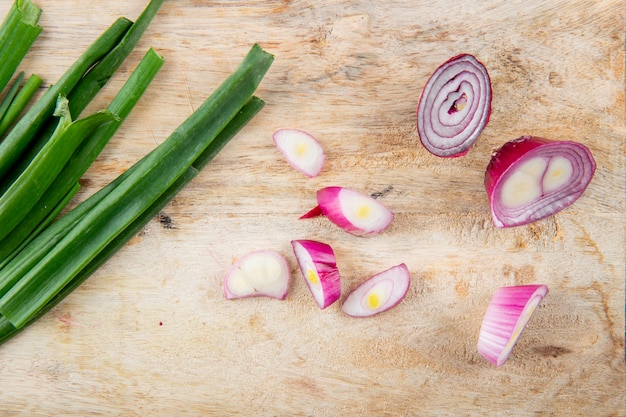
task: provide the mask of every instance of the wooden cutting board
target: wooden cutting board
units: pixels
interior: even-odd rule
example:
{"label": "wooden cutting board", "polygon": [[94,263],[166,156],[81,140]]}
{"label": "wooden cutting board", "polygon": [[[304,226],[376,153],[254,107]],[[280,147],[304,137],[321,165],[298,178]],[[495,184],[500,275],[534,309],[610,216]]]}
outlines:
{"label": "wooden cutting board", "polygon": [[[166,2],[136,49],[91,106],[92,111],[106,106],[150,46],[166,58],[165,66],[126,123],[82,180],[83,188],[72,205],[86,198],[160,143],[202,103],[256,42],[275,55],[275,62],[258,92],[267,106],[164,211],[68,299],[23,333],[0,347],[0,415],[5,416],[507,416],[625,416],[624,405],[624,178],[624,9],[622,1],[483,1],[479,2],[328,0],[215,1],[179,0]],[[599,168],[584,196],[563,213],[527,226],[501,230],[492,227],[482,178],[492,149],[524,134],[579,141],[590,147]],[[437,65],[464,51],[475,55],[489,68],[494,90],[492,119],[475,146],[465,158],[445,160],[429,155],[419,143],[414,112],[422,87]],[[135,19],[146,1],[35,0],[44,11],[40,21],[45,30],[21,67],[44,78],[46,87],[55,82],[81,52],[119,15]],[[495,368],[476,352],[476,343],[482,318],[493,292],[500,286],[544,282],[550,289],[503,368]],[[380,199],[397,214],[391,228],[376,237],[358,238],[344,233],[324,219],[297,220],[315,204],[315,190],[332,184],[383,195]],[[291,291],[285,301],[260,298],[227,302],[222,296],[222,275],[237,258],[256,248],[283,252],[292,271]],[[402,262],[408,264],[413,282],[407,297],[397,308],[370,319],[351,319],[339,310],[344,296],[370,275]],[[320,312],[298,272],[289,241],[302,238],[318,239],[333,245],[342,277],[342,300]],[[279,127],[298,127],[316,135],[328,153],[322,175],[309,180],[289,167],[273,145],[271,135]],[[0,13],[5,16],[11,2],[1,2]]]}

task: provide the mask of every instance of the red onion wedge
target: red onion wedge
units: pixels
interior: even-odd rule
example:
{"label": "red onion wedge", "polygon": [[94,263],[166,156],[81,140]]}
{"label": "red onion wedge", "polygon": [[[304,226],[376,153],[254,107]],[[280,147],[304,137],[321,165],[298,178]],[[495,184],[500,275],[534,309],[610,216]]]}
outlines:
{"label": "red onion wedge", "polygon": [[524,225],[552,215],[570,206],[582,195],[595,173],[596,163],[591,153],[584,145],[570,141],[555,141],[538,137],[524,136],[506,143],[494,153],[485,173],[485,187],[489,198],[493,224],[500,228]]}
{"label": "red onion wedge", "polygon": [[320,189],[317,193],[317,199],[318,205],[299,218],[303,219],[323,215],[327,217],[331,222],[352,234],[359,236],[367,236],[380,233],[386,229],[392,222],[394,215],[387,207],[372,197],[347,188],[334,186]]}
{"label": "red onion wedge", "polygon": [[284,257],[278,252],[267,250],[261,250],[247,253],[233,265],[226,274],[224,278],[224,294],[227,299],[231,299],[244,298],[258,296],[265,296],[282,300],[286,298],[289,288],[290,273],[288,265]]}
{"label": "red onion wedge", "polygon": [[273,140],[275,144],[291,166],[305,175],[310,178],[319,175],[325,162],[325,153],[320,143],[313,136],[306,132],[298,129],[279,129],[273,135]]}
{"label": "red onion wedge", "polygon": [[491,109],[492,92],[490,78],[485,66],[473,56],[468,54],[461,54],[450,59],[440,66],[430,77],[421,93],[417,110],[417,119],[418,133],[423,146],[434,155],[441,157],[459,157],[466,154],[479,136],[489,120]]}
{"label": "red onion wedge", "polygon": [[334,303],[340,296],[341,291],[340,280],[340,275],[336,263],[335,255],[333,249],[328,244],[310,240],[295,240],[291,242],[293,249],[296,258],[303,276],[313,297],[322,310]]}
{"label": "red onion wedge", "polygon": [[488,307],[481,326],[477,348],[479,353],[489,361],[498,367],[504,364],[509,356],[520,335],[526,326],[534,311],[548,292],[548,287],[544,285],[523,285],[519,286],[502,287],[496,290]]}
{"label": "red onion wedge", "polygon": [[342,305],[342,311],[346,314],[353,317],[369,317],[391,309],[402,301],[406,295],[410,286],[410,276],[409,271],[406,265],[403,263],[390,268],[375,275],[363,283],[350,293]]}

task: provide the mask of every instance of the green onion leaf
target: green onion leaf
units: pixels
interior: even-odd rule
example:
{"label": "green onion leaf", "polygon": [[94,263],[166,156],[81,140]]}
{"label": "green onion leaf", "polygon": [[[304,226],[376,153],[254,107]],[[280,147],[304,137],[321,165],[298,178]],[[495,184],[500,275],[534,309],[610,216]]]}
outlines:
{"label": "green onion leaf", "polygon": [[42,10],[29,0],[15,0],[13,4],[0,27],[0,91],[5,89],[7,85],[25,56],[43,29],[37,24]]}
{"label": "green onion leaf", "polygon": [[0,119],[4,116],[13,101],[19,90],[21,82],[24,78],[25,74],[23,71],[18,74],[18,76],[7,93],[0,104]]}
{"label": "green onion leaf", "polygon": [[164,1],[165,0],[152,0],[149,3],[124,36],[114,48],[95,65],[87,73],[74,88],[68,96],[70,103],[70,110],[72,117],[76,118],[84,109],[107,82],[134,48],[157,13]]}
{"label": "green onion leaf", "polygon": [[4,136],[16,121],[20,115],[30,102],[30,101],[35,94],[42,83],[42,79],[35,74],[32,74],[16,95],[8,105],[6,111],[2,112],[2,117],[0,120],[0,137]]}
{"label": "green onion leaf", "polygon": [[109,111],[101,111],[93,114],[88,117],[72,122],[69,113],[68,100],[60,95],[57,110],[60,120],[58,127],[51,139],[21,174],[4,192],[0,198],[0,239],[5,238],[25,216],[36,203],[53,181],[79,145],[84,139],[94,132],[97,127],[105,123],[115,120],[116,116]]}

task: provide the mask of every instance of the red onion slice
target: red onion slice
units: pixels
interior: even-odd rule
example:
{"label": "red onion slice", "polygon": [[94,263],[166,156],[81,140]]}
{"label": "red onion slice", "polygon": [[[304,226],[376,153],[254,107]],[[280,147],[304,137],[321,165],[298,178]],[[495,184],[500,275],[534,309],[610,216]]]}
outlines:
{"label": "red onion slice", "polygon": [[223,284],[225,298],[230,299],[244,298],[258,296],[265,296],[282,300],[286,298],[289,288],[290,273],[288,265],[284,257],[278,252],[267,250],[261,250],[248,253],[239,259],[226,273]]}
{"label": "red onion slice", "polygon": [[485,66],[473,56],[468,54],[461,54],[450,59],[440,66],[430,77],[421,93],[417,110],[417,122],[419,137],[424,147],[433,154],[440,157],[457,157],[465,155],[477,139],[488,122],[490,117],[492,96],[491,81]]}
{"label": "red onion slice", "polygon": [[325,309],[339,299],[341,290],[340,279],[340,275],[336,263],[335,255],[332,247],[324,243],[310,240],[295,240],[291,242],[294,253],[305,281],[313,297],[321,309]]}
{"label": "red onion slice", "polygon": [[544,285],[524,285],[520,286],[501,287],[495,292],[487,309],[481,326],[477,348],[479,353],[489,361],[499,367],[505,363],[518,339],[531,317],[536,308],[548,292],[548,287]]}
{"label": "red onion slice", "polygon": [[524,225],[552,215],[570,206],[581,196],[589,184],[595,173],[596,163],[588,148],[579,143],[568,141],[555,141],[538,137],[525,136],[509,141],[493,154],[485,174],[485,187],[489,198],[493,224],[500,228]]}
{"label": "red onion slice", "polygon": [[370,196],[344,187],[333,186],[320,189],[317,193],[318,205],[299,218],[304,219],[324,215],[333,223],[350,233],[359,236],[367,236],[383,232],[390,225],[394,217],[393,213],[385,206],[377,200]]}
{"label": "red onion slice", "polygon": [[375,275],[360,285],[348,295],[342,306],[342,311],[346,314],[353,317],[368,317],[373,316],[388,310],[394,307],[404,299],[410,286],[410,276],[409,271],[406,265],[402,263],[379,273]]}
{"label": "red onion slice", "polygon": [[319,175],[325,162],[325,154],[321,145],[316,138],[304,131],[297,129],[279,129],[273,135],[273,140],[275,144],[291,166],[295,169],[301,172],[310,178]]}

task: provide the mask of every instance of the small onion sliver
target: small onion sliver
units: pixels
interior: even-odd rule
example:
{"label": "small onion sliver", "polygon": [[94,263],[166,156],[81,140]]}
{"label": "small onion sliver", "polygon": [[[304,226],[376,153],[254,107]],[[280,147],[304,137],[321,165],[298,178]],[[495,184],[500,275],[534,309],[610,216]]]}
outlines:
{"label": "small onion sliver", "polygon": [[331,246],[325,243],[311,240],[293,240],[291,244],[301,272],[312,295],[320,309],[325,309],[339,299],[341,291],[340,274],[336,264],[336,260],[334,252]]}
{"label": "small onion sliver", "polygon": [[490,78],[485,66],[473,56],[469,54],[462,54],[451,58],[439,67],[430,77],[421,93],[417,109],[417,124],[420,141],[427,150],[438,157],[459,157],[466,154],[478,138],[489,121],[491,111],[492,91]]}
{"label": "small onion sliver", "polygon": [[548,292],[548,286],[541,284],[527,285],[503,287],[496,290],[486,311],[481,327],[477,347],[478,351],[483,357],[496,366],[502,366],[508,358],[512,350],[535,310]]}
{"label": "small onion sliver", "polygon": [[342,305],[342,311],[346,314],[352,317],[370,317],[391,309],[400,303],[405,297],[410,286],[410,274],[406,264],[403,263],[376,274],[361,284],[348,295]]}
{"label": "small onion sliver", "polygon": [[296,129],[279,129],[273,135],[273,140],[275,144],[291,166],[305,175],[310,178],[319,175],[325,163],[325,153],[323,148],[317,139],[310,134],[302,130]]}
{"label": "small onion sliver", "polygon": [[548,217],[561,211],[573,204],[584,192],[594,176],[596,165],[594,158],[588,148],[579,143],[571,141],[558,141],[532,136],[524,136],[506,143],[493,154],[485,172],[485,187],[489,200],[493,225],[500,228],[524,225]]}
{"label": "small onion sliver", "polygon": [[224,277],[223,284],[224,294],[226,299],[233,299],[262,296],[274,298],[282,300],[286,298],[289,290],[290,273],[288,265],[285,258],[279,252],[268,250],[259,250],[248,253],[239,259],[227,272]]}
{"label": "small onion sliver", "polygon": [[[354,235],[361,236],[367,236],[380,233],[386,229],[390,225],[393,220],[394,216],[393,212],[377,200],[370,196],[351,189],[336,186],[321,188],[317,193],[317,198],[319,209],[323,215],[327,217],[331,222],[348,232]],[[315,208],[304,216],[313,217],[308,214],[316,210]]]}

